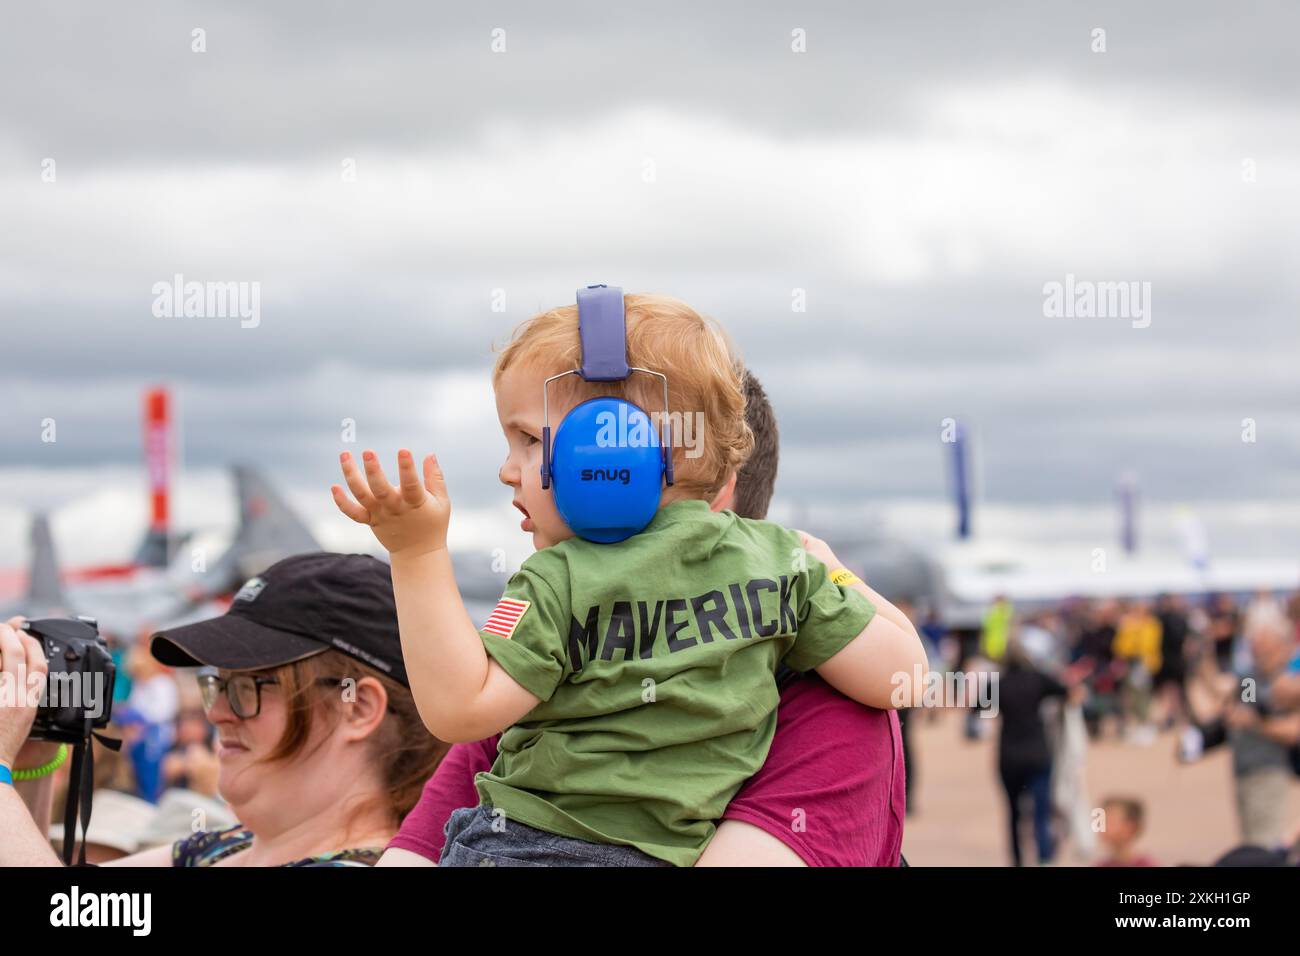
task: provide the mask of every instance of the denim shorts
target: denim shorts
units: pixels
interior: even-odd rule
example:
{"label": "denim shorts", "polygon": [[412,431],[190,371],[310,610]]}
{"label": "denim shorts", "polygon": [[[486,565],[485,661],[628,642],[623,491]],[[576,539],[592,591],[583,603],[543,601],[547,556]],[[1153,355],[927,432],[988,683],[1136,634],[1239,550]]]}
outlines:
{"label": "denim shorts", "polygon": [[445,843],[438,865],[444,867],[501,866],[625,867],[632,866],[672,866],[631,846],[596,843],[548,833],[502,817],[495,831],[492,826],[497,819],[491,806],[481,805],[477,807],[458,809],[452,813],[444,829]]}

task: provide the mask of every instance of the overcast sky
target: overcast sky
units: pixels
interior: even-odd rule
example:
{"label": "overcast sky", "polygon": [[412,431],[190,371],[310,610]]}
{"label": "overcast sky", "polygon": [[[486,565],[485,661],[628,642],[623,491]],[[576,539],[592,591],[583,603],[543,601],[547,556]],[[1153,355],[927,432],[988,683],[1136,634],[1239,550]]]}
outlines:
{"label": "overcast sky", "polygon": [[[359,445],[437,449],[460,502],[472,509],[510,509],[492,485],[503,450],[486,378],[492,347],[535,310],[571,301],[577,286],[598,281],[679,296],[723,323],[770,392],[784,432],[780,497],[788,503],[943,500],[942,419],[963,419],[978,437],[982,495],[994,507],[1106,509],[1120,471],[1135,471],[1148,502],[1284,503],[1300,494],[1300,60],[1294,55],[1300,15],[1294,3],[953,3],[472,4],[170,3],[21,5],[8,12],[0,44],[0,313],[6,370],[0,389],[4,546],[30,507],[85,508],[101,475],[137,482],[140,390],[152,382],[171,383],[184,420],[183,464],[198,474],[234,459],[257,461],[292,494],[307,499],[333,482],[342,418],[356,419]],[[189,280],[261,283],[260,319],[155,317],[153,285],[179,274]],[[1125,317],[1067,318],[1044,315],[1045,283],[1078,281],[1150,283],[1149,327]],[[57,441],[41,441],[44,419],[56,420]],[[1245,418],[1255,420],[1256,442],[1241,441]]]}

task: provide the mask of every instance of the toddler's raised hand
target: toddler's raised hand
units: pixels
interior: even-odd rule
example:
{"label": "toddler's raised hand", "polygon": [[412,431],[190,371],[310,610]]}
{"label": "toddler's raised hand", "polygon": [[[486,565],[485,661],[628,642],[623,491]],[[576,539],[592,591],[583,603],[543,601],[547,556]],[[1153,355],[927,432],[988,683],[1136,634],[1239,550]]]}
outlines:
{"label": "toddler's raised hand", "polygon": [[445,548],[450,514],[450,503],[443,475],[433,454],[428,456],[423,461],[424,480],[422,484],[410,450],[402,449],[398,453],[399,483],[397,489],[389,484],[374,452],[369,450],[363,453],[364,477],[349,452],[341,453],[340,460],[345,479],[355,501],[338,485],[332,485],[331,489],[336,505],[347,516],[370,527],[380,542],[392,556],[431,552]]}

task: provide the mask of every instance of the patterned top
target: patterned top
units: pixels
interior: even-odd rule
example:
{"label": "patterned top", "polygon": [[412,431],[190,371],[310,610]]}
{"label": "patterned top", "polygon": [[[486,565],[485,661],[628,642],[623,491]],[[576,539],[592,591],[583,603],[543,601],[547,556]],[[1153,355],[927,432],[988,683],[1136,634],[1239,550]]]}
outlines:
{"label": "patterned top", "polygon": [[[245,827],[238,825],[222,830],[199,832],[172,845],[172,866],[177,867],[208,867],[231,855],[247,848],[253,840],[253,834]],[[282,865],[292,867],[318,867],[373,866],[383,853],[384,847],[366,847],[341,850],[302,859]]]}

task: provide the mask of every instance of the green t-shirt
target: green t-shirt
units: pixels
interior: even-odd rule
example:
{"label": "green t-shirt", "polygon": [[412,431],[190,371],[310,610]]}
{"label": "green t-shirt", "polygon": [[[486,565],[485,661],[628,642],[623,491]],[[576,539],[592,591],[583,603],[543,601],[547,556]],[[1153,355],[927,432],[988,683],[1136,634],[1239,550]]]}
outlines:
{"label": "green t-shirt", "polygon": [[514,679],[542,702],[501,736],[495,766],[475,778],[481,800],[529,827],[593,842],[630,845],[675,865],[692,865],[706,846],[729,800],[765,760],[775,730],[778,693],[774,675],[779,661],[800,672],[817,667],[861,633],[876,611],[862,593],[834,584],[824,563],[802,551],[799,535],[770,522],[745,519],[692,499],[664,505],[644,531],[614,545],[573,538],[533,553],[508,583],[502,602],[480,633],[487,652]]}

